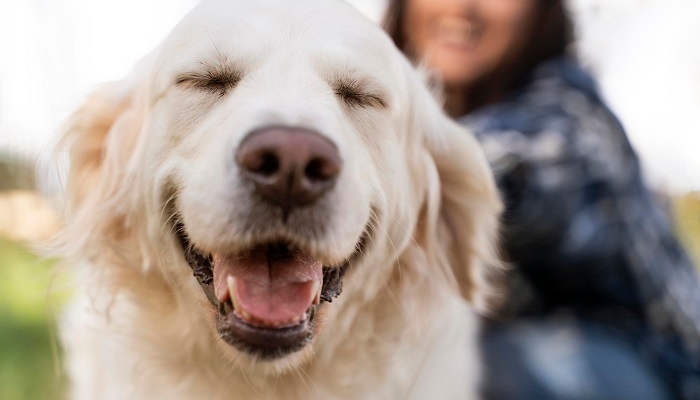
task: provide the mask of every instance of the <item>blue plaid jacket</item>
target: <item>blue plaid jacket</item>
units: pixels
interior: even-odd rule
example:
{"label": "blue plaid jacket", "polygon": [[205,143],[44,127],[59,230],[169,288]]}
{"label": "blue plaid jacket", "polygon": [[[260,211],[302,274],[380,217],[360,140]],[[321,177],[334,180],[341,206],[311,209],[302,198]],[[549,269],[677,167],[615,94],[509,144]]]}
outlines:
{"label": "blue plaid jacket", "polygon": [[632,336],[674,383],[700,395],[700,288],[694,267],[676,238],[672,221],[644,184],[639,162],[619,122],[603,102],[592,79],[572,60],[564,58],[548,62],[536,69],[529,83],[505,100],[473,112],[460,121],[472,129],[482,144],[496,176],[506,207],[504,218],[504,251],[514,267],[513,274],[507,281],[509,287],[508,302],[504,311],[515,318],[543,316],[564,310],[584,319],[592,319]]}

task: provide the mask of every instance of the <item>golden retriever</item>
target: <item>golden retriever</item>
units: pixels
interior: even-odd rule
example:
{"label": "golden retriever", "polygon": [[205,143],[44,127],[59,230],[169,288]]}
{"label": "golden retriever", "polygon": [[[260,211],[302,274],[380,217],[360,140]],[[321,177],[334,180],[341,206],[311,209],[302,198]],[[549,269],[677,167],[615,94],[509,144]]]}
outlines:
{"label": "golden retriever", "polygon": [[70,157],[65,228],[61,231],[61,254],[78,267],[79,293],[62,320],[62,336],[74,399],[462,399],[475,397],[478,377],[474,309],[483,309],[490,294],[487,274],[499,265],[493,246],[501,204],[485,158],[473,137],[444,115],[417,73],[379,28],[341,0],[205,0],[180,22],[161,45],[124,80],[102,87],[71,117],[63,140]]}

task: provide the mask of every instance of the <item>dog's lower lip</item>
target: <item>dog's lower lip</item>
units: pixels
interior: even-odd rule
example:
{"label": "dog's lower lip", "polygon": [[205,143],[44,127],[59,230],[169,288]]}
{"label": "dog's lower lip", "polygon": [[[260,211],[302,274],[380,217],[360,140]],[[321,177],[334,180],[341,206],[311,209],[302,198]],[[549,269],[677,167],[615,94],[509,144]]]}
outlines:
{"label": "dog's lower lip", "polygon": [[217,322],[217,326],[220,336],[226,343],[264,359],[274,359],[301,349],[313,338],[313,311],[307,318],[293,326],[281,328],[264,328],[251,325],[241,319],[232,312],[225,314],[220,313]]}

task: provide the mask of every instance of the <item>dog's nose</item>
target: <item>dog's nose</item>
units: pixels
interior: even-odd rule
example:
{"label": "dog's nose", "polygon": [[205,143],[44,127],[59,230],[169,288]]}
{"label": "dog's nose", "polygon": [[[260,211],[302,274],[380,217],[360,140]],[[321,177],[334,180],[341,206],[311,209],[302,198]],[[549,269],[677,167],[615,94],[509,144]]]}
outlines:
{"label": "dog's nose", "polygon": [[309,205],[319,198],[334,185],[342,167],[342,161],[335,144],[318,133],[307,129],[281,126],[261,129],[254,131],[243,140],[236,153],[236,160],[244,177],[254,183],[255,191],[266,200],[282,207],[286,215],[292,208]]}

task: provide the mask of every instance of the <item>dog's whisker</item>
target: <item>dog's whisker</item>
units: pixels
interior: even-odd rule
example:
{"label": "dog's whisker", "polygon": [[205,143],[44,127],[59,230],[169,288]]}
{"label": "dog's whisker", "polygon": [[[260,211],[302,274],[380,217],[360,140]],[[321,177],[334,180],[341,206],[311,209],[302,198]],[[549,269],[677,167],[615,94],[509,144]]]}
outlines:
{"label": "dog's whisker", "polygon": [[293,366],[293,370],[297,375],[304,386],[310,393],[315,393],[316,389],[315,385],[312,379],[308,375],[304,369],[300,366]]}
{"label": "dog's whisker", "polygon": [[174,206],[173,202],[177,199],[178,191],[173,185],[168,185],[168,188],[166,192],[168,195],[167,199],[164,200],[160,206],[160,215],[162,219],[167,211],[173,211]]}

